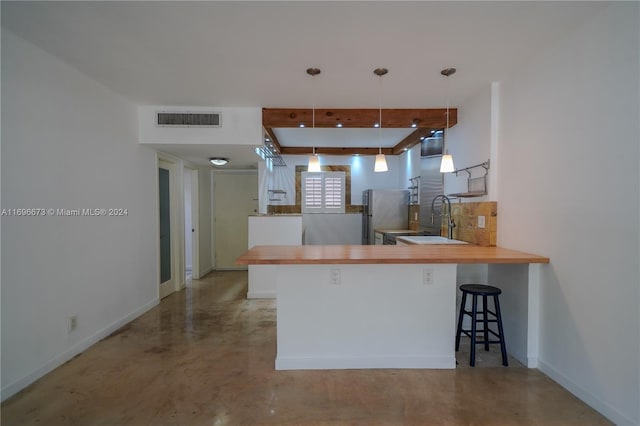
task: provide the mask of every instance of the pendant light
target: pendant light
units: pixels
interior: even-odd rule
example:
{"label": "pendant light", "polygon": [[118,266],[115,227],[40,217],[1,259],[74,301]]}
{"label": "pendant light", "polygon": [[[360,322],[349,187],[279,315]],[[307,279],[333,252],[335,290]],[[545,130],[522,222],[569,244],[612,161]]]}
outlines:
{"label": "pendant light", "polygon": [[[312,114],[312,128],[315,129],[315,76],[320,74],[321,70],[317,68],[309,68],[306,70],[307,74],[311,75],[314,81],[313,93]],[[319,159],[315,152],[315,147],[314,145],[312,155],[309,156],[308,161],[308,165],[307,172],[320,172],[321,170]],[[313,134],[315,137],[315,132]]]}
{"label": "pendant light", "polygon": [[313,149],[313,154],[309,156],[308,161],[308,167],[307,171],[310,172],[321,172],[321,168],[318,156],[315,153],[315,146]]}
{"label": "pendant light", "polygon": [[388,168],[385,155],[381,152],[382,138],[382,76],[388,73],[388,69],[384,68],[377,68],[372,72],[380,78],[379,112],[379,152],[376,156],[374,168],[374,172],[384,172],[388,171]]}
{"label": "pendant light", "polygon": [[456,68],[446,68],[441,71],[441,74],[447,77],[447,94],[446,117],[446,125],[443,137],[443,150],[444,152],[442,156],[440,170],[441,173],[450,173],[455,171],[452,155],[451,156],[445,148],[447,142],[449,123],[449,86],[448,77],[456,72]]}

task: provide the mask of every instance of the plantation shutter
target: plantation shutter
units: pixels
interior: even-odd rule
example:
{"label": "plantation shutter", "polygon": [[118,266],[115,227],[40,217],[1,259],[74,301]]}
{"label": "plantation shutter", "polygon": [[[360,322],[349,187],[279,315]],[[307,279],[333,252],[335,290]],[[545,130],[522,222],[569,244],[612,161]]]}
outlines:
{"label": "plantation shutter", "polygon": [[322,172],[316,173],[302,172],[302,213],[345,213],[345,172]]}
{"label": "plantation shutter", "polygon": [[304,178],[303,195],[304,200],[302,205],[307,212],[317,211],[319,212],[322,208],[322,178],[321,173],[311,175],[311,173]]}

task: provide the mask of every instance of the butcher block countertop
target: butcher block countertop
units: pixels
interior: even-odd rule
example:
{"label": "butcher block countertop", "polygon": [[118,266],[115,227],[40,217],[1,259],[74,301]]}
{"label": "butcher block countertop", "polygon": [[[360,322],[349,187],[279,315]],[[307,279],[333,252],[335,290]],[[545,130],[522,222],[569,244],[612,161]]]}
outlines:
{"label": "butcher block countertop", "polygon": [[549,258],[499,247],[484,247],[473,245],[435,245],[409,245],[405,246],[383,245],[314,245],[292,246],[255,246],[236,259],[236,264],[253,265],[291,264],[295,265],[308,264],[417,264],[427,263],[438,264],[502,264],[549,263]]}

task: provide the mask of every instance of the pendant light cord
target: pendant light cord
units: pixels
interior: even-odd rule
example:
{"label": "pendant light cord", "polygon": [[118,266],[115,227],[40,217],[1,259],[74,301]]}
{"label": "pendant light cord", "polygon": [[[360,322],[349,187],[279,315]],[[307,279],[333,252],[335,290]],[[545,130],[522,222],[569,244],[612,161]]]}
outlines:
{"label": "pendant light cord", "polygon": [[383,125],[382,120],[382,99],[383,95],[382,84],[382,76],[388,73],[388,69],[384,68],[377,68],[372,72],[380,78],[379,85],[379,121],[378,125],[379,133],[379,152],[376,156],[376,159],[374,167],[374,172],[385,172],[389,170],[387,165],[385,156],[382,152],[382,129]]}
{"label": "pendant light cord", "polygon": [[381,154],[382,134],[382,111],[381,113],[382,107],[382,75],[380,75],[379,78],[379,154]]}
{"label": "pendant light cord", "polygon": [[450,86],[449,77],[457,72],[455,68],[446,68],[441,71],[441,75],[444,75],[447,79],[447,84],[446,89],[447,93],[446,102],[446,126],[444,130],[443,139],[444,137],[443,146],[444,154],[447,154],[446,147],[449,129],[450,99]]}
{"label": "pendant light cord", "polygon": [[[316,101],[315,96],[315,77],[322,72],[319,68],[308,68],[306,71],[307,74],[312,76],[312,129],[315,129],[315,105]],[[312,146],[313,155],[315,155],[315,145]],[[316,131],[312,130],[312,138],[315,137],[315,132]]]}
{"label": "pendant light cord", "polygon": [[[315,101],[316,103],[315,96],[315,75],[312,75],[312,137],[315,137]],[[312,149],[314,156],[315,154],[315,142]]]}
{"label": "pendant light cord", "polygon": [[[446,109],[447,107],[446,114],[446,125],[444,139],[443,147],[446,148],[447,141],[448,135],[449,121],[450,99],[449,76],[447,76],[447,94]],[[446,153],[447,152],[445,148],[445,155]]]}

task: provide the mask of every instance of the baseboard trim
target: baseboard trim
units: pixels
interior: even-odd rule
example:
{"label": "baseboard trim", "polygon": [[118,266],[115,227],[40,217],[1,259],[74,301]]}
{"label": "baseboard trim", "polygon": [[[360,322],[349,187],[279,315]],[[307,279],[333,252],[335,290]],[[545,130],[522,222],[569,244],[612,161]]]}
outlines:
{"label": "baseboard trim", "polygon": [[455,356],[451,357],[441,356],[426,356],[404,357],[403,356],[377,357],[287,357],[277,356],[275,364],[276,370],[310,370],[325,369],[329,370],[334,369],[389,369],[393,368],[416,369],[454,369],[456,366]]}
{"label": "baseboard trim", "polygon": [[530,359],[527,355],[520,352],[514,351],[510,349],[512,348],[507,347],[508,355],[514,358],[524,365],[525,365],[529,368],[531,368],[530,365]]}
{"label": "baseboard trim", "polygon": [[608,403],[595,396],[591,393],[575,383],[566,376],[550,365],[538,359],[538,369],[570,392],[575,396],[597,411],[615,424],[622,425],[629,425],[638,424],[638,419],[634,420],[629,417]]}
{"label": "baseboard trim", "polygon": [[77,343],[67,350],[46,363],[41,367],[1,389],[1,400],[3,401],[19,392],[37,380],[84,351],[94,344],[108,336],[121,327],[159,304],[159,299],[155,298],[149,302],[122,318],[112,323],[91,336]]}
{"label": "baseboard trim", "polygon": [[213,271],[213,269],[212,267],[208,267],[208,268],[199,271],[199,278],[201,278],[205,276],[207,274]]}
{"label": "baseboard trim", "polygon": [[277,297],[277,293],[275,292],[260,292],[251,291],[247,292],[247,299],[276,299]]}

